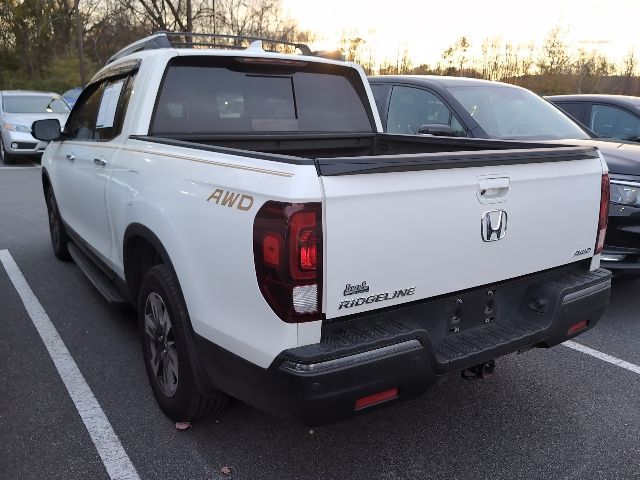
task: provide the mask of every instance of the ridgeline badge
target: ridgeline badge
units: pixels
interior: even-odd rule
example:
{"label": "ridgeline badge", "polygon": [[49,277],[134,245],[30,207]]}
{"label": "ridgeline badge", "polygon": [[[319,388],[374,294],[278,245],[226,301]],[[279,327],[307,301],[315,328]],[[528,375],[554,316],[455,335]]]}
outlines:
{"label": "ridgeline badge", "polygon": [[413,296],[415,293],[416,287],[406,288],[407,289],[396,290],[392,292],[386,292],[365,297],[361,297],[341,302],[338,307],[339,310],[344,308],[347,309],[373,303],[382,302],[398,299],[408,296]]}
{"label": "ridgeline badge", "polygon": [[357,294],[365,292],[369,292],[369,287],[366,283],[366,281],[363,281],[362,284],[353,285],[349,284],[345,285],[344,296],[345,296]]}

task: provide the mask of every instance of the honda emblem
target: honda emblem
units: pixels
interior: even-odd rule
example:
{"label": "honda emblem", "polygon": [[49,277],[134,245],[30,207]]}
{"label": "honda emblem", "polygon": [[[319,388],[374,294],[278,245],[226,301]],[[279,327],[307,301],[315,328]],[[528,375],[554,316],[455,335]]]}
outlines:
{"label": "honda emblem", "polygon": [[503,239],[506,234],[507,226],[507,212],[503,210],[495,210],[484,213],[481,220],[481,237],[484,242],[490,242]]}

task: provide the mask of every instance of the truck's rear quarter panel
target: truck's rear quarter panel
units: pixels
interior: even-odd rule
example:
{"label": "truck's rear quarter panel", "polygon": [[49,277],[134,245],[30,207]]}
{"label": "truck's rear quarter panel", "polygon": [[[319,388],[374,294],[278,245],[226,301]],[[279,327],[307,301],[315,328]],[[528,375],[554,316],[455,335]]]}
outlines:
{"label": "truck's rear quarter panel", "polygon": [[[194,331],[224,348],[256,364],[266,368],[283,349],[298,346],[299,327],[280,320],[266,302],[257,285],[253,256],[253,223],[257,211],[268,200],[303,202],[322,201],[320,183],[314,166],[280,163],[130,139],[113,161],[109,198],[116,249],[113,254],[113,261],[120,274],[124,274],[122,247],[127,226],[137,223],[147,226],[160,240],[169,254],[185,297]],[[320,325],[308,324],[301,328],[307,342],[320,341]],[[232,206],[223,204],[226,195],[238,195]],[[246,196],[241,206],[242,195]]]}

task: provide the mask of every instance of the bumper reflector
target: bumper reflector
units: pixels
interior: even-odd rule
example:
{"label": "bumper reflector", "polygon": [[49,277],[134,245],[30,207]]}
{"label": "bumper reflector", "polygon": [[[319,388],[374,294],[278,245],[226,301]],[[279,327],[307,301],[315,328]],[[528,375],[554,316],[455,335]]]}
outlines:
{"label": "bumper reflector", "polygon": [[584,329],[588,326],[589,322],[589,320],[584,320],[577,323],[570,327],[567,333],[567,337],[568,336],[572,335]]}
{"label": "bumper reflector", "polygon": [[355,409],[356,411],[375,405],[394,399],[398,397],[398,387],[393,388],[367,396],[356,400],[355,405]]}
{"label": "bumper reflector", "polygon": [[294,309],[297,314],[313,314],[318,313],[318,288],[316,284],[312,284],[314,285],[299,286],[294,287],[292,296]]}

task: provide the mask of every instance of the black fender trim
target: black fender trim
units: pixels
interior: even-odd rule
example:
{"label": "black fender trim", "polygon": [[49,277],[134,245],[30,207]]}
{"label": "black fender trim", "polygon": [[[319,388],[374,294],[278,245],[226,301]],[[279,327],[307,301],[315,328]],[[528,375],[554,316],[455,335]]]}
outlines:
{"label": "black fender trim", "polygon": [[[159,237],[149,228],[139,223],[132,223],[126,228],[122,247],[126,246],[133,236],[141,237],[150,243],[160,255],[164,264],[168,266],[177,281],[179,295],[187,310],[187,314],[189,315],[188,306],[185,300],[179,278],[174,267],[170,256]],[[198,390],[203,394],[208,394],[217,393],[218,389],[212,383],[210,379],[206,374],[199,356],[195,343],[196,334],[192,326],[190,317],[187,325],[180,324],[183,331],[183,337],[186,339],[189,357]],[[136,309],[138,309],[138,298],[133,298],[133,291],[131,291],[131,296]],[[127,277],[127,266],[122,259],[125,269],[125,277]],[[123,249],[123,258],[124,256],[124,247]]]}

